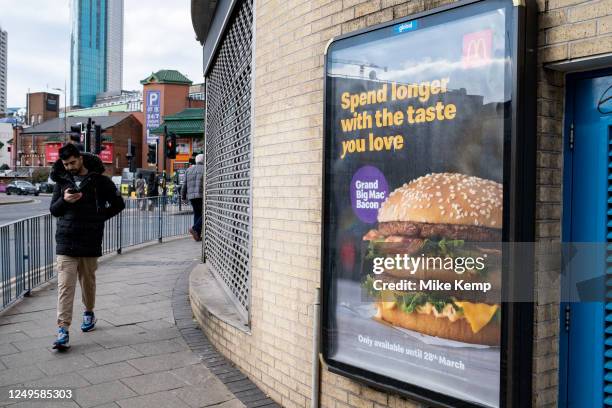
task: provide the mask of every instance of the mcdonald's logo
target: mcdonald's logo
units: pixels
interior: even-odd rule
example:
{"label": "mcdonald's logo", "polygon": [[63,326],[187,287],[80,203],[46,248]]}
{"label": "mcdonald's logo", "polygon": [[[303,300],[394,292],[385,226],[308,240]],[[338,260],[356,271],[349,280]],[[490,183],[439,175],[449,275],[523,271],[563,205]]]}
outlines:
{"label": "mcdonald's logo", "polygon": [[464,67],[469,68],[477,67],[488,64],[492,60],[493,31],[490,29],[466,34],[463,38],[463,57],[462,59]]}

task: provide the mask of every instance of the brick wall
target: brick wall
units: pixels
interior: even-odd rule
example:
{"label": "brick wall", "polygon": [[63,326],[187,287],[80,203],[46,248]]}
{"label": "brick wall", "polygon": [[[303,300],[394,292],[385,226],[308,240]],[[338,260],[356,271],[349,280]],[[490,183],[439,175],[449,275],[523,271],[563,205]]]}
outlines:
{"label": "brick wall", "polygon": [[[214,343],[243,369],[263,389],[285,407],[304,407],[309,405],[312,322],[311,302],[314,288],[318,286],[320,253],[320,222],[323,97],[323,51],[329,40],[338,35],[447,4],[454,0],[290,0],[286,1],[256,0],[255,64],[255,125],[253,135],[253,215],[252,334],[246,334],[212,318],[207,319],[205,328]],[[539,12],[538,110],[537,133],[538,143],[537,166],[537,241],[559,242],[561,232],[562,138],[565,80],[563,74],[544,69],[543,63],[612,51],[612,1],[538,0]],[[554,260],[542,258],[536,265],[536,294],[533,367],[534,407],[556,407],[558,389],[558,331],[559,321],[558,286],[546,279],[556,268]],[[326,407],[416,407],[421,405],[392,395],[384,394],[323,370],[322,379],[322,405]]]}
{"label": "brick wall", "polygon": [[[129,137],[132,143],[136,148],[135,167],[142,167],[141,157],[140,153],[143,149],[141,134],[143,126],[135,116],[131,115],[105,132],[103,136],[111,136],[114,144],[113,149],[114,158],[112,167],[114,171],[114,175],[120,175],[123,168],[129,167],[129,163],[127,157],[127,141]],[[118,167],[114,167],[118,162]]]}
{"label": "brick wall", "polygon": [[[27,93],[28,104],[26,118],[26,123],[30,125],[38,124],[59,116],[59,95],[55,94],[50,94],[45,92]],[[47,98],[57,100],[57,111],[48,111],[46,106]],[[32,123],[32,115],[35,115],[34,123]]]}

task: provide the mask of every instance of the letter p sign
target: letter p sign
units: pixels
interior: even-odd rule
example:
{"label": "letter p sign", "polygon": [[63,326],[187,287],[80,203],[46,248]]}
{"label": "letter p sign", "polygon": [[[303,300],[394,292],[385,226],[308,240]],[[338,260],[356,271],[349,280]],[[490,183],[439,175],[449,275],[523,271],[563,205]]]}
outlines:
{"label": "letter p sign", "polygon": [[475,32],[464,35],[463,40],[463,56],[462,60],[464,68],[472,68],[482,66],[490,63],[492,58],[493,38],[493,30],[488,29],[481,31]]}
{"label": "letter p sign", "polygon": [[159,93],[157,92],[150,92],[148,96],[149,97],[148,104],[148,105],[153,106],[154,106],[158,105],[159,97]]}

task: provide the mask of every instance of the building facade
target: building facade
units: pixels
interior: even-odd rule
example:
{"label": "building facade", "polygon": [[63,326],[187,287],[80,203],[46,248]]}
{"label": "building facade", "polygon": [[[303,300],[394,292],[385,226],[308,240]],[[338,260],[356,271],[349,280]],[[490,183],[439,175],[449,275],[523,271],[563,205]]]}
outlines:
{"label": "building facade", "polygon": [[[432,21],[452,16],[447,27],[480,7],[501,6],[495,16],[520,20],[534,11],[536,20],[514,32],[510,25],[500,30],[527,50],[520,61],[504,59],[532,85],[513,89],[518,115],[535,116],[521,124],[523,140],[530,150],[524,158],[508,164],[508,169],[533,172],[523,179],[524,202],[509,211],[526,211],[524,230],[539,246],[576,241],[607,243],[610,239],[609,220],[610,90],[612,86],[612,4],[606,0],[455,1],[451,0],[301,0],[278,2],[229,0],[217,2],[215,11],[193,16],[194,26],[208,28],[197,36],[203,42],[206,91],[206,154],[204,263],[191,276],[192,311],[212,343],[282,407],[310,407],[314,388],[322,407],[405,407],[458,406],[456,401],[396,381],[402,374],[398,368],[396,377],[347,374],[351,369],[322,364],[320,378],[312,371],[319,357],[312,340],[325,332],[315,323],[330,316],[314,312],[315,290],[325,283],[323,233],[329,224],[353,229],[357,216],[335,220],[323,217],[329,203],[324,185],[330,175],[322,172],[331,125],[326,124],[334,81],[345,78],[346,87],[362,86],[345,105],[346,109],[376,103],[377,93],[366,93],[392,69],[375,59],[366,61],[347,54],[325,64],[339,37],[355,51],[369,31],[380,33],[377,58],[384,61],[388,36],[430,32]],[[609,366],[609,299],[599,298],[597,302],[573,303],[563,294],[568,284],[559,249],[529,257],[523,290],[530,295],[517,306],[525,320],[519,331],[503,333],[500,390],[499,400],[477,406],[603,406],[611,394]],[[453,66],[463,74],[504,53],[486,51],[503,38],[493,24],[470,33],[468,20],[458,28],[462,34],[443,41],[431,34],[431,47],[407,48],[393,55],[399,60],[447,49],[449,59],[406,61],[403,74],[431,81],[421,89],[431,89],[436,73]],[[503,112],[509,99],[499,98],[500,105],[492,106],[491,85],[504,75],[493,75],[473,107],[483,113],[478,132],[491,128],[491,118]],[[368,347],[379,347],[373,356],[402,351],[406,356],[395,361],[400,368],[409,354],[397,343],[355,335],[355,356],[368,354]],[[338,238],[339,267],[354,263],[358,252]],[[211,288],[218,284],[232,311],[207,304]],[[462,375],[453,378],[465,388],[491,379]],[[500,151],[488,141],[474,148],[491,158]],[[431,369],[418,362],[411,370],[419,377],[429,376]],[[362,312],[345,303],[337,306],[357,320]],[[445,370],[461,370],[459,362],[444,358]],[[465,90],[457,89],[443,98],[463,98]],[[439,367],[440,343],[433,343],[439,354],[427,354]],[[458,155],[471,153],[467,146],[455,145]],[[602,277],[597,283],[602,290],[608,285]],[[475,397],[466,390],[463,401]],[[404,164],[412,167],[419,157]],[[201,283],[213,278],[215,285]],[[472,84],[484,77],[472,77]],[[334,78],[327,74],[337,68]]]}
{"label": "building facade", "polygon": [[33,126],[44,122],[51,119],[59,117],[59,95],[45,92],[36,92],[34,93],[27,93],[26,124]]}
{"label": "building facade", "polygon": [[[164,117],[175,114],[189,108],[200,108],[204,106],[204,102],[201,98],[193,99],[190,94],[191,80],[177,70],[159,70],[141,81],[143,88],[143,110],[144,114],[143,143],[150,145],[152,149],[156,149],[157,155],[157,163],[147,163],[148,169],[160,172],[165,170],[168,174],[172,174],[172,165],[171,161],[166,160],[164,155],[165,135],[151,132],[161,125]],[[143,151],[143,164],[147,159],[147,151]],[[200,94],[196,88],[196,94]]]}
{"label": "building facade", "polygon": [[9,143],[13,138],[13,128],[12,124],[8,123],[0,123],[0,166],[5,164],[11,167],[11,146]]}
{"label": "building facade", "polygon": [[8,43],[8,33],[0,28],[0,114],[5,114],[7,107],[7,65]]}
{"label": "building facade", "polygon": [[71,74],[70,83],[71,105],[75,106],[88,107],[92,106],[95,102],[97,94],[112,91],[121,91],[122,81],[123,49],[123,0],[73,0],[71,4],[71,59],[70,64]]}
{"label": "building facade", "polygon": [[124,0],[107,0],[107,25],[106,60],[106,86],[105,90],[108,92],[121,92],[123,83],[123,49],[124,27]]}
{"label": "building facade", "polygon": [[[85,124],[87,120],[80,117],[69,117],[65,119],[57,118],[23,129],[15,134],[12,147],[15,151],[14,159],[16,164],[15,169],[21,168],[50,167],[58,158],[58,150],[66,142],[71,126]],[[120,175],[123,169],[129,166],[127,157],[128,141],[136,148],[136,153],[141,151],[140,136],[142,132],[142,126],[139,120],[130,113],[120,113],[112,116],[91,117],[92,121],[101,126],[103,134],[103,145],[105,149],[99,155],[103,162],[108,175]],[[137,153],[135,165],[140,166],[140,159]],[[93,143],[93,129],[91,143]]]}
{"label": "building facade", "polygon": [[164,116],[162,124],[158,128],[150,129],[150,133],[161,137],[166,133],[176,135],[176,147],[177,153],[175,159],[169,159],[170,165],[170,174],[174,174],[177,170],[188,168],[191,160],[198,154],[204,151],[204,108],[187,108],[182,111],[174,114]]}

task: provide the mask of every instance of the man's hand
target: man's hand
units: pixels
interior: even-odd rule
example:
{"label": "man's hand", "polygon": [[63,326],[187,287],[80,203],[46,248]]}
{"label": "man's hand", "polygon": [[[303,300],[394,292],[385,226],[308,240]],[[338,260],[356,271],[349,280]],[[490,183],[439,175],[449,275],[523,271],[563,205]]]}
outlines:
{"label": "man's hand", "polygon": [[82,195],[84,195],[80,192],[72,194],[68,192],[70,191],[68,189],[64,191],[64,197],[63,195],[64,201],[65,201],[69,203],[74,203],[80,199],[81,199]]}

